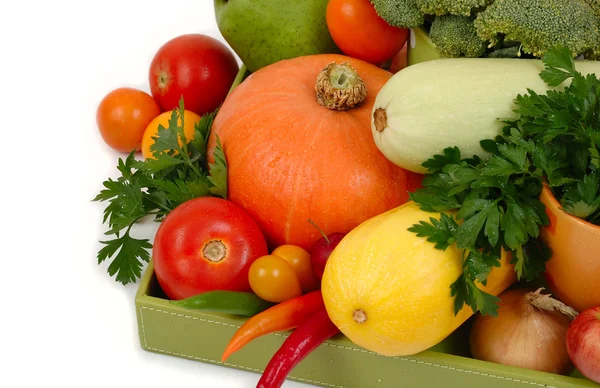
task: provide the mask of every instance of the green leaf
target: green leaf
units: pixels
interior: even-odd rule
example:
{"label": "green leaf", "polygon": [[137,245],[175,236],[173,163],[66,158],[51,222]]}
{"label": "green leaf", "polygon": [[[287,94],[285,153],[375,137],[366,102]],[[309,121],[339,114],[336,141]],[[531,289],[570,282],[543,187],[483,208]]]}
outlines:
{"label": "green leaf", "polygon": [[429,173],[432,173],[442,169],[449,164],[456,164],[460,163],[461,159],[461,155],[460,151],[458,147],[448,147],[443,150],[443,154],[438,154],[433,156],[433,157],[422,163],[422,166],[428,169]]}
{"label": "green leaf", "polygon": [[540,73],[540,77],[550,86],[558,86],[567,79],[575,75],[575,69],[572,54],[569,49],[563,46],[557,46],[546,52],[542,59],[545,66],[545,69]]}
{"label": "green leaf", "polygon": [[480,145],[484,151],[494,154],[498,152],[497,144],[495,140],[489,139],[485,139],[480,141]]}
{"label": "green leaf", "polygon": [[478,311],[483,315],[497,316],[498,303],[500,298],[484,292],[478,288],[473,280],[463,274],[451,285],[451,296],[455,297],[454,306],[454,313],[458,314],[465,304],[471,308],[474,313]]}
{"label": "green leaf", "polygon": [[188,179],[160,180],[155,180],[154,185],[160,189],[170,209],[172,209],[185,202],[194,198],[207,196],[211,193],[209,189],[210,185],[208,178],[205,176],[199,176],[194,180]]}
{"label": "green leaf", "polygon": [[485,285],[489,274],[493,267],[500,267],[500,257],[496,255],[483,253],[479,251],[475,250],[469,252],[465,261],[465,271],[469,276],[470,279],[475,279]]}
{"label": "green leaf", "polygon": [[167,170],[171,169],[179,165],[183,165],[185,162],[181,157],[175,156],[170,155],[166,153],[162,153],[160,154],[154,154],[155,158],[150,158],[135,164],[135,167],[149,174],[153,174]]}
{"label": "green leaf", "polygon": [[504,239],[507,246],[511,249],[515,249],[526,241],[526,232],[523,223],[525,215],[525,211],[512,199],[507,199],[506,204],[506,210],[501,221],[501,226],[504,233]]}
{"label": "green leaf", "polygon": [[540,239],[531,239],[522,248],[524,260],[523,259],[524,264],[520,270],[520,276],[518,272],[518,277],[528,282],[532,281],[540,277],[545,270],[545,266],[551,255],[551,249]]}
{"label": "green leaf", "polygon": [[439,220],[433,217],[430,217],[429,222],[421,221],[408,229],[410,231],[414,233],[419,237],[427,237],[427,241],[435,243],[435,248],[441,250],[447,249],[455,240],[454,234],[455,234],[458,226],[454,219],[449,215],[442,212]]}
{"label": "green leaf", "polygon": [[483,227],[487,220],[489,214],[493,208],[497,208],[497,200],[494,201],[488,200],[483,201],[479,200],[466,202],[467,211],[472,214],[464,223],[460,225],[456,233],[457,246],[462,249],[473,248],[477,239]]}
{"label": "green leaf", "polygon": [[501,156],[493,155],[488,159],[486,163],[481,170],[482,175],[487,176],[496,176],[509,175],[518,173],[523,170],[519,169],[512,163],[508,160]]}
{"label": "green leaf", "polygon": [[580,197],[585,203],[589,205],[593,205],[597,204],[598,200],[598,193],[599,185],[598,178],[596,174],[590,174],[583,177],[582,181],[577,182],[577,190],[579,193]]}
{"label": "green leaf", "polygon": [[116,255],[109,266],[107,271],[111,277],[116,275],[116,281],[125,285],[136,281],[141,275],[143,262],[149,262],[150,258],[150,254],[148,250],[152,248],[152,246],[147,239],[136,239],[131,237],[129,233],[125,233],[122,237],[107,241],[101,241],[105,246],[99,251],[97,256],[99,264],[106,260]]}
{"label": "green leaf", "polygon": [[527,150],[524,146],[520,146],[505,144],[499,144],[498,147],[499,152],[510,162],[514,165],[514,170],[510,173],[521,173],[527,170],[529,166],[527,160]]}
{"label": "green leaf", "polygon": [[215,162],[209,165],[210,175],[208,178],[211,183],[214,186],[210,188],[210,192],[227,200],[227,192],[228,188],[227,183],[227,165],[226,158],[222,149],[220,140],[217,135],[216,142],[216,146],[214,150],[214,158]]}
{"label": "green leaf", "polygon": [[455,315],[459,313],[462,309],[465,304],[471,305],[470,301],[471,299],[466,281],[468,281],[464,273],[459,276],[455,282],[451,284],[451,296],[454,297],[454,311]]}
{"label": "green leaf", "polygon": [[[153,137],[154,143],[150,145],[150,150],[153,155],[157,157],[156,153],[160,153],[173,150],[181,151],[181,148],[179,144],[177,131],[176,130],[178,126],[176,123],[174,128],[170,126],[167,128],[159,124],[157,136]],[[171,118],[175,117],[175,120],[177,117],[177,112],[173,111]]]}
{"label": "green leaf", "polygon": [[498,243],[500,235],[500,214],[498,206],[493,206],[488,209],[487,214],[487,218],[484,233],[488,240],[491,246],[495,247]]}
{"label": "green leaf", "polygon": [[490,200],[486,199],[478,198],[468,200],[463,203],[460,209],[457,214],[457,219],[461,219],[463,220],[468,218],[475,213],[480,211],[486,208],[491,202]]}
{"label": "green leaf", "polygon": [[468,304],[474,312],[479,311],[482,315],[497,316],[498,304],[500,302],[500,298],[491,294],[485,292],[478,288],[476,284],[472,279],[467,277],[466,279],[466,283],[469,295]]}

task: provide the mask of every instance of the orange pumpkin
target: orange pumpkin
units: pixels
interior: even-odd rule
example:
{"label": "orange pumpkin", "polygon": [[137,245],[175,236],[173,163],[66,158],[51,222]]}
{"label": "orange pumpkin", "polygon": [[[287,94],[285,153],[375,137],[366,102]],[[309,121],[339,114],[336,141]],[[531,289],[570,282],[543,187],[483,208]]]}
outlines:
{"label": "orange pumpkin", "polygon": [[325,233],[348,232],[365,220],[405,203],[408,199],[406,182],[408,173],[387,160],[377,148],[373,140],[370,121],[372,108],[376,95],[392,74],[369,63],[342,55],[322,54],[294,58],[277,62],[252,74],[231,92],[215,117],[208,145],[208,158],[211,162],[217,135],[220,141],[228,164],[228,198],[246,210],[258,222],[271,246],[293,244],[308,249],[322,234],[307,221],[311,218]]}

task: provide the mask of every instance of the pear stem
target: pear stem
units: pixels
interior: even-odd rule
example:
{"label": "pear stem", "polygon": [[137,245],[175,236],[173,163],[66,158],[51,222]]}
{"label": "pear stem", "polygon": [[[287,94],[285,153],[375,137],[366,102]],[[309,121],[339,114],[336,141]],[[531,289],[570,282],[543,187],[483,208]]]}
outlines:
{"label": "pear stem", "polygon": [[349,110],[363,103],[366,98],[367,92],[366,86],[364,82],[353,67],[346,62],[339,64],[332,62],[325,67],[319,74],[317,78],[315,87],[318,103],[332,110],[344,111]]}
{"label": "pear stem", "polygon": [[317,228],[320,233],[324,238],[326,240],[327,244],[331,244],[331,242],[327,236],[323,231],[313,220],[309,218],[308,221],[308,222],[316,228]]}

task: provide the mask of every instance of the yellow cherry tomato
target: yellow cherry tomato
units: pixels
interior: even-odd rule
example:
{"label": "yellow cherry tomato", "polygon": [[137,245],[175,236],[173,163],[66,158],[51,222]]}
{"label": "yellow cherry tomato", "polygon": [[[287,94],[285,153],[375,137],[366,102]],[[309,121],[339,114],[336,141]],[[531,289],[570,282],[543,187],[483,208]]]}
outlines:
{"label": "yellow cherry tomato", "polygon": [[[159,125],[169,129],[169,121],[172,115],[172,111],[166,111],[157,116],[149,123],[144,132],[141,142],[141,146],[142,154],[145,159],[150,159],[155,158],[150,148],[154,143],[156,141],[152,138],[158,136]],[[187,142],[191,141],[194,137],[195,131],[195,125],[199,123],[202,117],[192,111],[184,110],[183,118],[184,122],[183,129],[185,137]],[[178,120],[178,124],[181,125],[181,120]],[[180,138],[179,145],[181,146],[182,143]]]}
{"label": "yellow cherry tomato", "polygon": [[299,246],[289,245],[282,245],[276,248],[271,254],[285,259],[293,268],[301,285],[303,293],[311,292],[318,289],[320,285],[319,280],[313,270],[311,262],[311,256],[309,252]]}
{"label": "yellow cherry tomato", "polygon": [[278,256],[270,255],[265,255],[255,260],[250,267],[248,275],[250,286],[255,294],[265,300],[276,303],[282,302],[295,297],[302,295],[302,289],[294,268],[284,259]]}

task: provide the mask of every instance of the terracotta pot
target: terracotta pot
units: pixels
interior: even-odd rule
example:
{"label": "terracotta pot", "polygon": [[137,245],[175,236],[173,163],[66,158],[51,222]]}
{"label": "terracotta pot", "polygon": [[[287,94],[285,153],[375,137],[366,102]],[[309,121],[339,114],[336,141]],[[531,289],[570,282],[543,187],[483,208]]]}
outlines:
{"label": "terracotta pot", "polygon": [[552,193],[548,186],[544,186],[540,198],[544,204],[550,220],[550,226],[542,228],[540,232],[541,237],[552,250],[552,256],[546,266],[546,279],[553,294],[563,302],[580,311],[596,306],[600,306],[600,227],[566,213]]}

